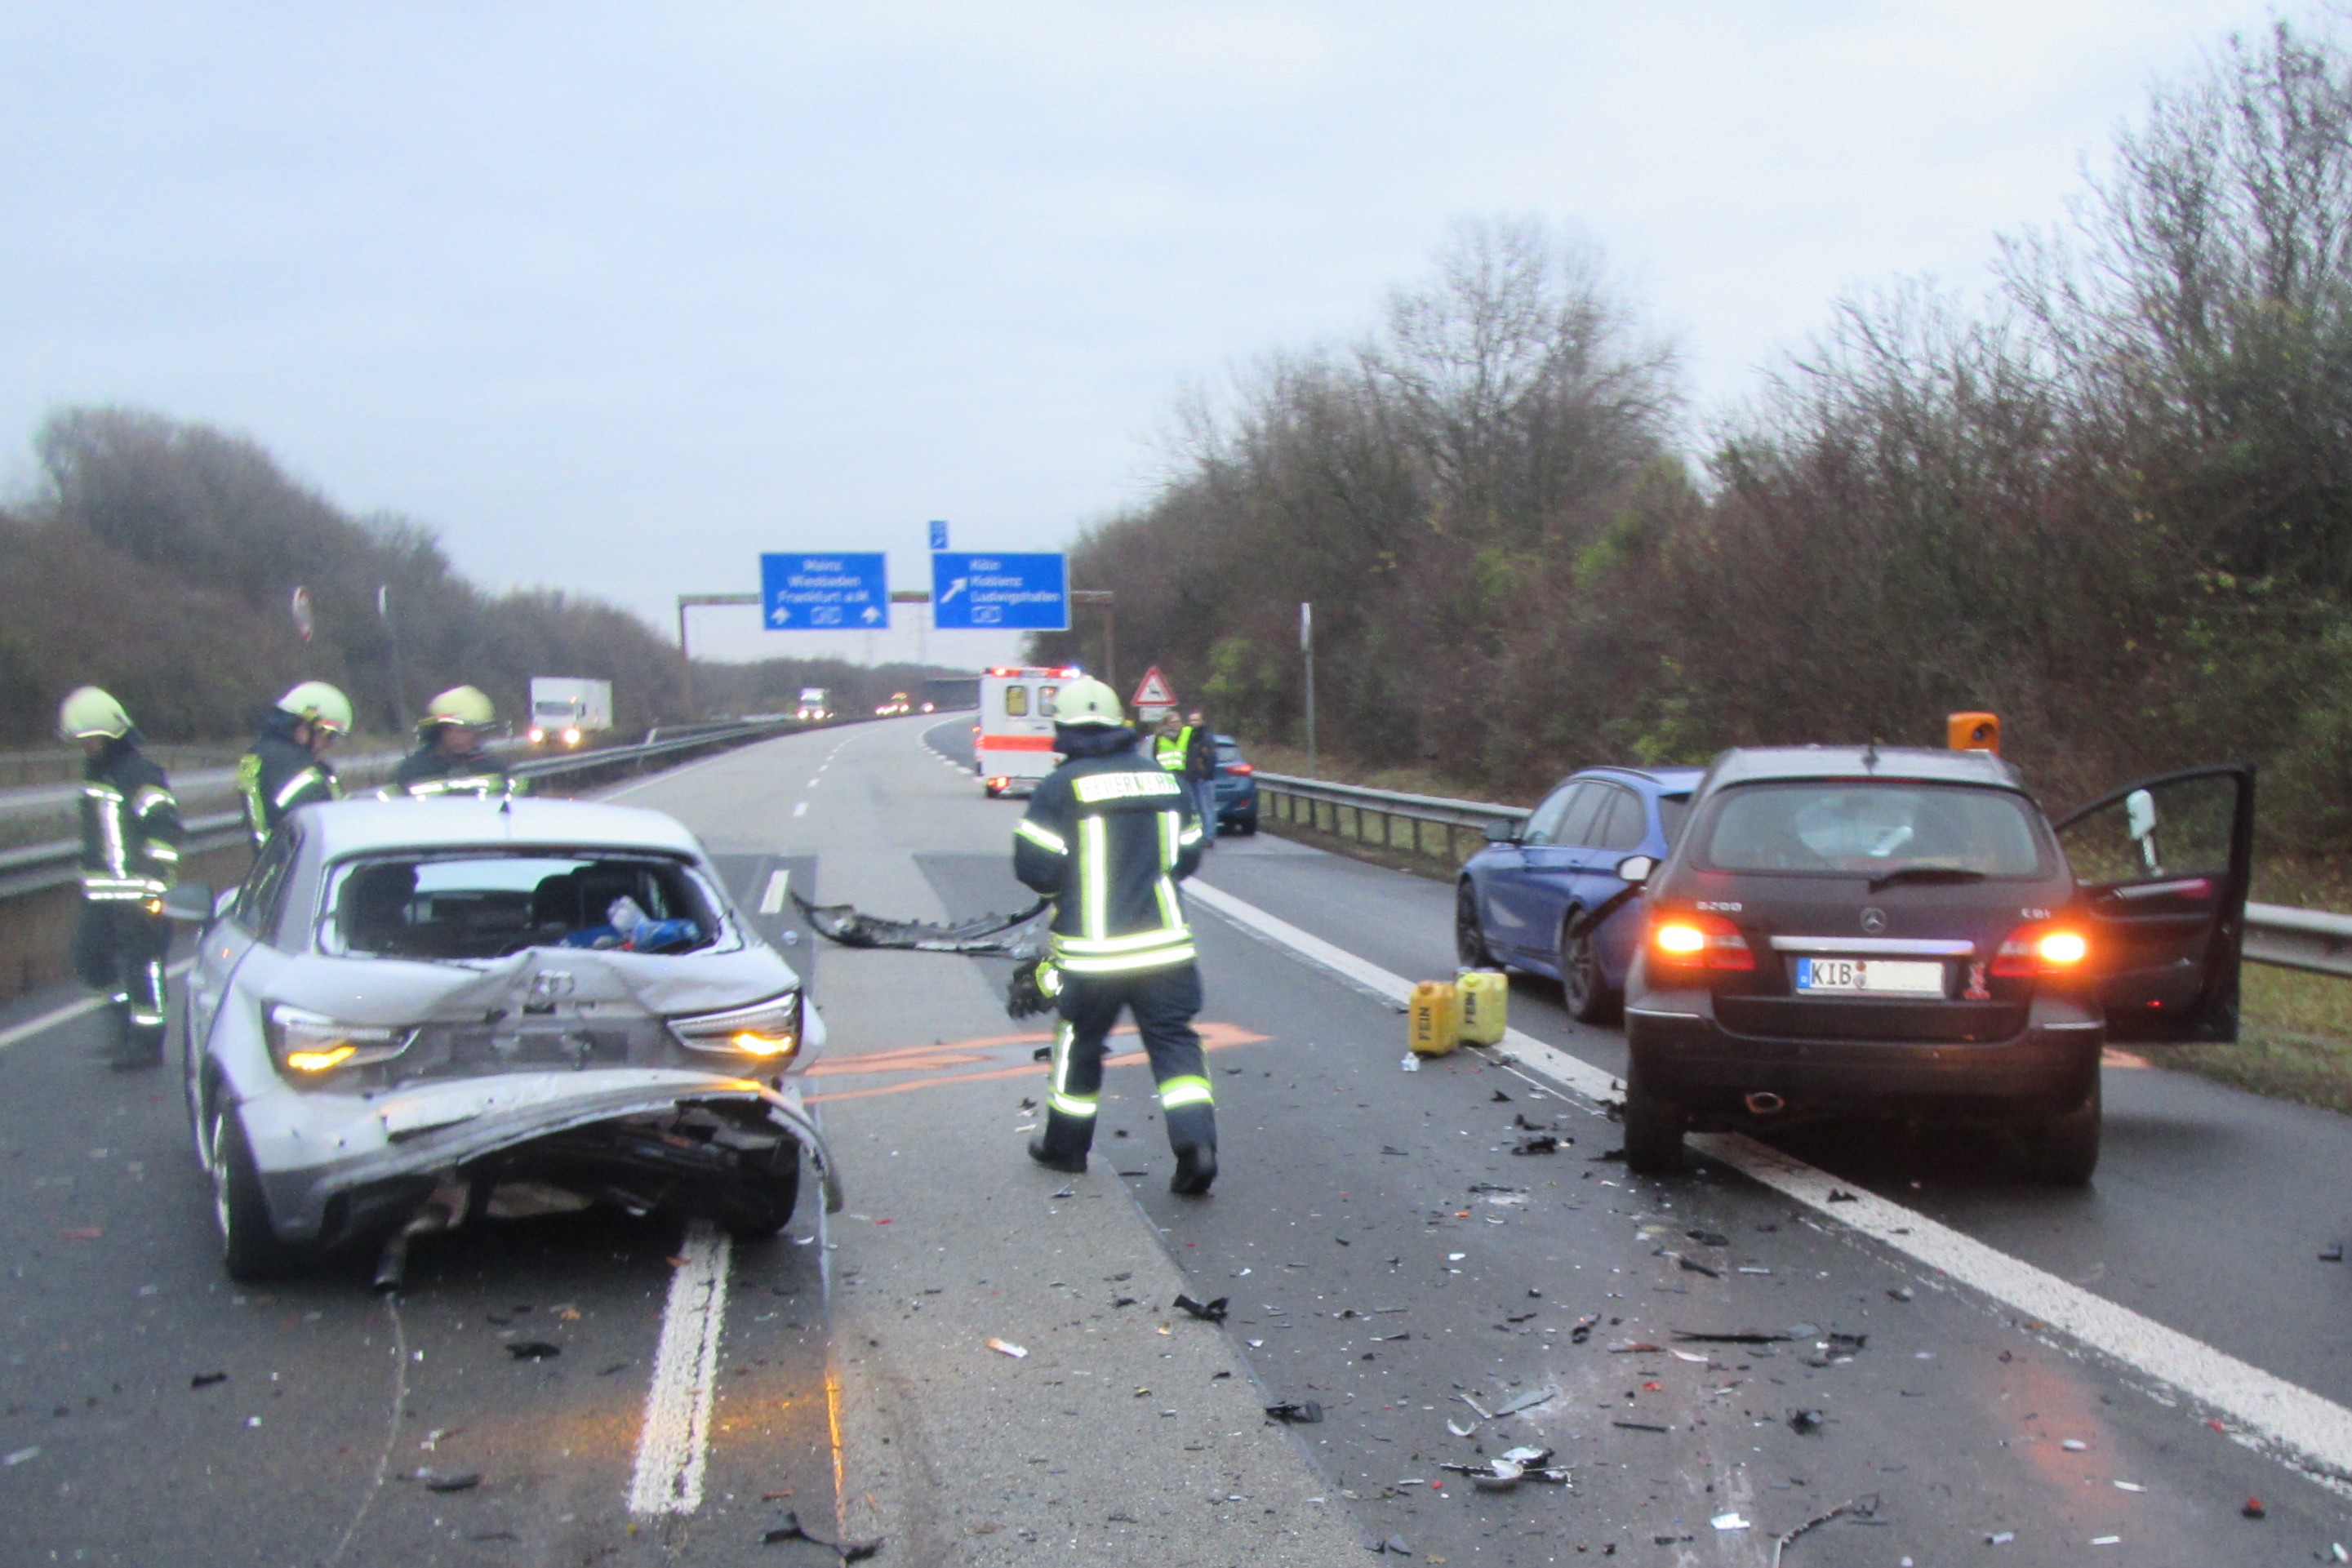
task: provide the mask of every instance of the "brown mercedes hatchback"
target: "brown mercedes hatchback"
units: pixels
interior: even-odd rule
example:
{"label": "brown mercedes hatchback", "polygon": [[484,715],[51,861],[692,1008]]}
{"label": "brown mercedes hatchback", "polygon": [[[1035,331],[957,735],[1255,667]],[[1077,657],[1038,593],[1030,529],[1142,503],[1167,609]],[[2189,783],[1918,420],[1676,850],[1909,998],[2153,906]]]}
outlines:
{"label": "brown mercedes hatchback", "polygon": [[1658,1174],[1679,1166],[1685,1130],[1747,1129],[1812,1117],[1894,1114],[1996,1122],[2021,1130],[2037,1170],[2060,1184],[2087,1183],[2099,1155],[2101,1050],[2106,1041],[2233,1040],[2237,1032],[2238,967],[2252,841],[2252,768],[2240,766],[2192,769],[2125,785],[2052,826],[2012,767],[1990,752],[1809,747],[1732,750],[1717,758],[1696,788],[1687,828],[1662,867],[1628,862],[1623,874],[1644,883],[1645,929],[1627,992],[1626,1158],[1633,1170]]}

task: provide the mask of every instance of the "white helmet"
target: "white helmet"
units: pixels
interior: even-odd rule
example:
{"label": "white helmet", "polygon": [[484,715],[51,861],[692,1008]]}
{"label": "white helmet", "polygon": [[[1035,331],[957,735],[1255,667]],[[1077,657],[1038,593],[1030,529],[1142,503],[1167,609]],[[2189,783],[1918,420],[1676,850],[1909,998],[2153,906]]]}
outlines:
{"label": "white helmet", "polygon": [[1125,724],[1124,711],[1117,694],[1106,683],[1092,677],[1080,677],[1062,686],[1056,695],[1055,719],[1060,725],[1114,727]]}
{"label": "white helmet", "polygon": [[60,737],[67,739],[119,738],[133,728],[132,720],[118,700],[103,689],[89,685],[73,690],[59,706],[58,728]]}
{"label": "white helmet", "polygon": [[319,681],[303,681],[289,690],[275,706],[333,734],[347,734],[352,728],[354,714],[346,694],[332,685]]}
{"label": "white helmet", "polygon": [[474,685],[460,685],[438,694],[429,703],[419,727],[453,726],[473,728],[487,727],[495,722],[494,705],[489,697]]}

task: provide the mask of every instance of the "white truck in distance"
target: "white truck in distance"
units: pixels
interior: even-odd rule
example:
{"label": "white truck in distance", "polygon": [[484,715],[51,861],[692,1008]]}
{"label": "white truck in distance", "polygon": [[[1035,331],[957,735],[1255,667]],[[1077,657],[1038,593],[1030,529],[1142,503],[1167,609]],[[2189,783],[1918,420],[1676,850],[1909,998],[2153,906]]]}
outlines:
{"label": "white truck in distance", "polygon": [[801,689],[796,717],[801,722],[822,722],[832,717],[826,689],[814,686]]}
{"label": "white truck in distance", "polygon": [[533,677],[530,681],[530,722],[527,738],[534,747],[553,741],[568,748],[580,746],[587,735],[612,728],[612,690],[610,681],[569,677]]}

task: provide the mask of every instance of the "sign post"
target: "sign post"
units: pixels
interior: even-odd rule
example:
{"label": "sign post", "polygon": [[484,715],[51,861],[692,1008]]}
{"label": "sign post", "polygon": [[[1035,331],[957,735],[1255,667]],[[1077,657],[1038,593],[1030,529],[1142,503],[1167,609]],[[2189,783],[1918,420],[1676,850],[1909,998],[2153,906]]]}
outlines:
{"label": "sign post", "polygon": [[761,605],[765,629],[779,631],[873,631],[888,628],[890,597],[887,583],[887,559],[882,552],[821,555],[761,554]]}
{"label": "sign post", "polygon": [[1300,606],[1300,643],[1305,664],[1305,718],[1310,778],[1318,776],[1312,608],[1311,601],[1301,601]]}
{"label": "sign post", "polygon": [[932,553],[932,623],[936,629],[1066,631],[1070,625],[1066,557],[1060,553],[968,553],[937,550]]}

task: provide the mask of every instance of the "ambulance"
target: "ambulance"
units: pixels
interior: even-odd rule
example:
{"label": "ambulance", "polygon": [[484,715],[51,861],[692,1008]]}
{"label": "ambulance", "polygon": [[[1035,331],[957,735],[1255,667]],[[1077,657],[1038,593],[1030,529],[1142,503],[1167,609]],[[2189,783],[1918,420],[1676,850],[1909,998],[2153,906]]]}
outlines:
{"label": "ambulance", "polygon": [[1054,744],[1055,698],[1061,686],[1084,674],[1078,667],[1002,667],[986,669],[981,679],[979,717],[973,728],[975,770],[990,798],[1028,792],[1057,765]]}

